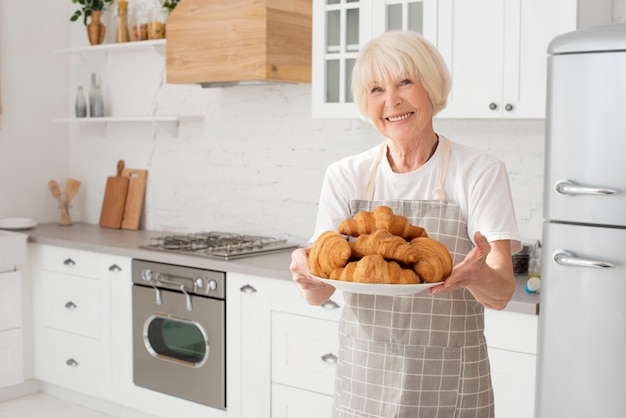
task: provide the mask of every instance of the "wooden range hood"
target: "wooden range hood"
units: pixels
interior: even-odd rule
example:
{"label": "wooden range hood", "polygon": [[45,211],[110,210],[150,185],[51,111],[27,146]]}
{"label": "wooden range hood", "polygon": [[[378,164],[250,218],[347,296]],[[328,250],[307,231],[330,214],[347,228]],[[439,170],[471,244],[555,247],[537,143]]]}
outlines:
{"label": "wooden range hood", "polygon": [[243,81],[311,82],[312,0],[181,0],[168,18],[166,33],[167,40],[166,53],[166,79],[168,83],[200,83],[206,86],[226,84]]}

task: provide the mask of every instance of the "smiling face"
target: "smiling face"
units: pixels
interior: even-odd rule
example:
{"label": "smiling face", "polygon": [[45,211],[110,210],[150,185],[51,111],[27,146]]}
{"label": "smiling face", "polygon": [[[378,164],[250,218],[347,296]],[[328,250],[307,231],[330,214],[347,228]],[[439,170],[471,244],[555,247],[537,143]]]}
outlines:
{"label": "smiling face", "polygon": [[[404,86],[410,90],[417,86],[426,93],[422,95],[415,93],[409,103],[413,104],[419,97],[430,102],[428,110],[432,117],[445,108],[451,85],[451,81],[447,67],[442,57],[433,45],[417,33],[409,31],[390,31],[371,41],[363,47],[353,68],[351,84],[354,101],[361,115],[368,120],[382,116],[368,109],[378,95],[372,94],[375,88],[380,87],[386,95],[392,91],[403,92],[401,98],[404,99]],[[420,105],[420,110],[424,111],[426,107]]]}
{"label": "smiling face", "polygon": [[426,135],[431,135],[433,131],[432,124],[433,111],[429,95],[420,82],[402,77],[397,78],[392,77],[382,81],[377,81],[369,85],[367,92],[367,109],[369,119],[380,133],[384,136],[400,143],[406,143]]}

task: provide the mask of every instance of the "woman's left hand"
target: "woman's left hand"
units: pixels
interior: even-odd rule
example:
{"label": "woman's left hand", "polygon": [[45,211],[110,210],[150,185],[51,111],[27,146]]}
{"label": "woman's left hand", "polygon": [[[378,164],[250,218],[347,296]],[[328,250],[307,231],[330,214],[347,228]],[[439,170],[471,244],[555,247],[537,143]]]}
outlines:
{"label": "woman's left hand", "polygon": [[515,280],[513,274],[509,240],[495,241],[490,243],[478,230],[474,235],[474,241],[476,245],[467,255],[463,261],[454,267],[450,276],[441,284],[429,289],[429,294],[434,295],[462,288],[468,288],[477,300],[488,307],[496,309],[503,309],[510,299],[515,288]]}

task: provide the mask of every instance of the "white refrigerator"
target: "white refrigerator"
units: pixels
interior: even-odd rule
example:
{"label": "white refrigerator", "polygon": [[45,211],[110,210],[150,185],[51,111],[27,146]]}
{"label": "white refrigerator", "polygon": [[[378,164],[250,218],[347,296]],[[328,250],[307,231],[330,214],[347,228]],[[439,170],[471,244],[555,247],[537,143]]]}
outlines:
{"label": "white refrigerator", "polygon": [[626,38],[626,26],[621,24],[580,30],[555,37],[548,49],[548,82],[544,198],[544,216],[542,272],[540,302],[536,418],[592,418],[626,418]]}

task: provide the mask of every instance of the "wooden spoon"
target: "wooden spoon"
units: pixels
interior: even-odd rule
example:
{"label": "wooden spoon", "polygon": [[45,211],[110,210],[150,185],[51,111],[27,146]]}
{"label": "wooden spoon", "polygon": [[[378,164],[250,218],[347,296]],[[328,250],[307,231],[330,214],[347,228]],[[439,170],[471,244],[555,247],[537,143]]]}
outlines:
{"label": "wooden spoon", "polygon": [[68,178],[65,183],[64,189],[65,199],[65,205],[67,210],[69,210],[70,205],[73,199],[76,195],[82,182],[71,178]]}
{"label": "wooden spoon", "polygon": [[53,196],[57,201],[61,210],[60,218],[58,223],[61,225],[71,225],[72,222],[66,207],[62,200],[60,188],[58,184],[55,180],[51,180],[48,185],[49,188]]}

